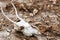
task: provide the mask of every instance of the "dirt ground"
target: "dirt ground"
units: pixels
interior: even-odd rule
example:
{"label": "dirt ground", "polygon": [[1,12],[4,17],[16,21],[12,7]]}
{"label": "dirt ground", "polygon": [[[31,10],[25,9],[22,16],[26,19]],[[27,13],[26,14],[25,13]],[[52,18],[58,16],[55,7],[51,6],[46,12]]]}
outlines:
{"label": "dirt ground", "polygon": [[[38,28],[41,33],[41,36],[42,40],[60,40],[60,0],[12,0],[15,2],[13,2],[17,9],[19,16],[27,22],[31,24],[33,26],[39,27]],[[23,33],[18,30],[19,31],[10,31],[14,29],[14,27],[13,23],[12,23],[4,17],[2,13],[1,14],[1,9],[0,12],[0,40],[39,40],[33,35],[29,37],[30,36],[25,36]],[[3,6],[4,11],[9,18],[17,22],[20,21],[19,18],[18,20],[15,14],[14,8],[12,6],[10,2],[10,0],[0,0],[1,3],[2,1],[4,5]],[[7,35],[8,35],[8,36],[7,37]]]}

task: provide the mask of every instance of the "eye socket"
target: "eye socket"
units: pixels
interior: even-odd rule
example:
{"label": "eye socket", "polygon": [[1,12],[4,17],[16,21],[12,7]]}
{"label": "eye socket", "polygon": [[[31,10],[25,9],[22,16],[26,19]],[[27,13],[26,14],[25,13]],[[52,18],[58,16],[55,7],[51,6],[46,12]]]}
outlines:
{"label": "eye socket", "polygon": [[17,29],[22,30],[25,28],[22,26],[21,26]]}
{"label": "eye socket", "polygon": [[17,22],[20,22],[22,20],[17,20]]}

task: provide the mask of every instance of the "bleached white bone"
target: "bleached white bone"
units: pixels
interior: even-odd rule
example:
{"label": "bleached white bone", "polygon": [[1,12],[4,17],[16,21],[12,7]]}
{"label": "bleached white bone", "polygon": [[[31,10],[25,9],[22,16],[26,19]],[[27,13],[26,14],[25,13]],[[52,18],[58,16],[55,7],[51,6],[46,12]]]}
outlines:
{"label": "bleached white bone", "polygon": [[7,17],[3,11],[2,7],[1,6],[1,11],[4,16],[10,21],[19,27],[22,26],[25,28],[22,30],[20,31],[22,31],[24,35],[29,36],[35,35],[33,34],[39,35],[41,33],[36,29],[31,27],[31,25],[23,20],[23,19],[18,16],[16,7],[15,7],[13,3],[11,1],[11,3],[13,6],[15,10],[15,13],[17,17],[18,18],[22,21],[16,22],[15,22]]}
{"label": "bleached white bone", "polygon": [[15,10],[16,17],[20,19],[20,20],[24,20],[18,16],[16,7],[15,7],[13,3],[11,2],[12,5]]}
{"label": "bleached white bone", "polygon": [[6,16],[1,6],[1,11],[4,16],[11,22],[15,24],[17,23],[15,22]]}

